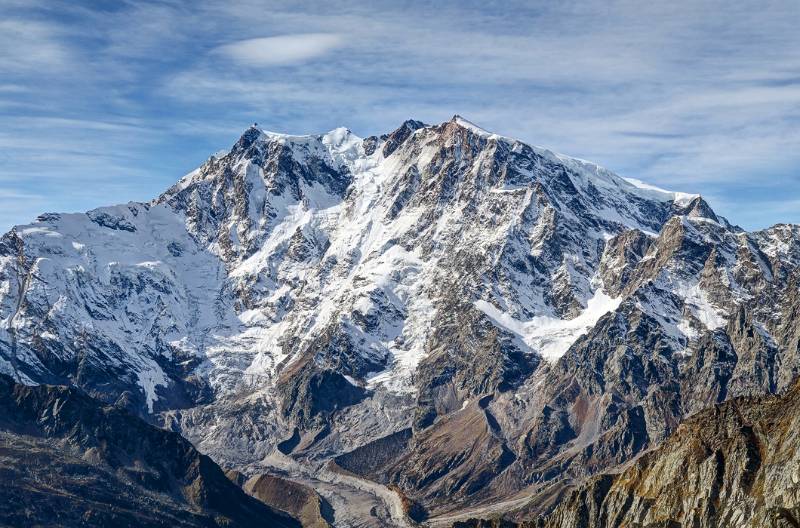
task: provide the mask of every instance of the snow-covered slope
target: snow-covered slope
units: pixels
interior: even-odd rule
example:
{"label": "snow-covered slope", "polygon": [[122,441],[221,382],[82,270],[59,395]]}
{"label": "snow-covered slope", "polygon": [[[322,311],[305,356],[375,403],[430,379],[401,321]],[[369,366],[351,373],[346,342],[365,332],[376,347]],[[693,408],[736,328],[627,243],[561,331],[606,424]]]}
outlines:
{"label": "snow-covered slope", "polygon": [[[2,369],[30,381],[59,378],[50,364],[74,362],[89,349],[138,385],[148,410],[169,387],[171,376],[160,363],[192,363],[193,372],[215,390],[236,391],[241,384],[263,387],[300,354],[304,343],[335,327],[354,350],[341,367],[346,375],[396,390],[414,390],[411,380],[434,317],[439,275],[456,273],[476,282],[476,303],[487,313],[503,312],[508,328],[535,328],[526,333],[527,352],[555,358],[614,301],[586,303],[604,296],[594,278],[604,240],[632,227],[656,232],[671,209],[674,195],[633,186],[603,169],[488,133],[457,116],[450,123],[412,130],[409,123],[387,138],[371,138],[371,148],[344,128],[319,136],[293,136],[250,129],[226,156],[211,159],[150,204],[133,204],[98,209],[85,214],[45,215],[32,225],[16,227],[7,237],[4,255],[3,340],[13,353],[4,353]],[[477,269],[442,269],[455,251],[472,254]],[[537,329],[559,328],[558,345],[535,337]],[[396,151],[388,152],[392,140],[399,143]]]}
{"label": "snow-covered slope", "polygon": [[[413,425],[419,431],[490,393],[537,394],[536,384],[589,338],[596,325],[607,324],[608,314],[641,313],[655,322],[677,370],[707,336],[721,330],[741,310],[785,286],[800,260],[796,225],[748,235],[716,215],[699,196],[670,192],[619,177],[604,168],[485,131],[458,116],[437,126],[409,120],[390,134],[362,139],[343,128],[322,135],[294,136],[248,129],[228,152],[214,156],[152,202],[100,208],[84,214],[47,214],[6,234],[0,244],[0,370],[26,383],[69,382],[145,415],[156,413],[218,457],[241,466],[254,463],[290,436],[290,451],[307,451],[312,458],[340,453]],[[757,329],[774,342],[785,332],[768,309],[752,309]],[[509,411],[508,420],[519,435],[532,417]]]}

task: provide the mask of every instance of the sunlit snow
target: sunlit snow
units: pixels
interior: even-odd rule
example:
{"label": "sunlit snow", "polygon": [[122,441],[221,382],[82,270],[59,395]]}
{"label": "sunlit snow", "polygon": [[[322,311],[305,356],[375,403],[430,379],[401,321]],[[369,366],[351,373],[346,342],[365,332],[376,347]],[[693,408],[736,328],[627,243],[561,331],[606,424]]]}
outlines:
{"label": "sunlit snow", "polygon": [[622,299],[621,297],[614,298],[609,296],[599,288],[588,301],[587,306],[578,316],[572,319],[561,319],[544,316],[538,316],[526,321],[518,321],[500,310],[490,303],[483,300],[476,301],[474,305],[499,325],[521,338],[524,343],[550,361],[554,361],[561,357],[578,338],[592,328],[602,316],[617,309]]}

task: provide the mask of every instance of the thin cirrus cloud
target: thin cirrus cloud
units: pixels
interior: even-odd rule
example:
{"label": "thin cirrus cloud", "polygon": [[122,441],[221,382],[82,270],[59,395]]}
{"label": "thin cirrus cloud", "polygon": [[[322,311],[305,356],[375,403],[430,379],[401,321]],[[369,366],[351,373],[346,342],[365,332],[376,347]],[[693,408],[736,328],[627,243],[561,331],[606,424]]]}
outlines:
{"label": "thin cirrus cloud", "polygon": [[303,62],[325,55],[343,44],[343,39],[341,35],[324,33],[306,33],[247,39],[223,45],[216,48],[215,53],[229,58],[242,65],[260,67],[291,64]]}

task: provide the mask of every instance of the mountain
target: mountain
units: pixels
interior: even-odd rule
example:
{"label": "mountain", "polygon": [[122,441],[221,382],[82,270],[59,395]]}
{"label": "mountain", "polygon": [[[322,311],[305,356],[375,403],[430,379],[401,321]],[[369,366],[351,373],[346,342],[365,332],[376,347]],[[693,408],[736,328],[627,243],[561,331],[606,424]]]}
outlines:
{"label": "mountain", "polygon": [[0,469],[3,485],[0,489],[0,523],[4,526],[139,526],[188,527],[237,526],[300,527],[299,522],[253,499],[232,483],[212,460],[196,451],[191,444],[177,434],[154,427],[118,408],[103,406],[75,388],[42,385],[34,387],[17,384],[8,376],[0,375]]}
{"label": "mountain", "polygon": [[389,134],[362,139],[342,128],[323,135],[295,136],[249,128],[228,152],[214,156],[153,201],[100,208],[84,214],[45,214],[32,224],[15,227],[0,240],[0,370],[25,383],[69,384],[183,435],[219,463],[248,477],[272,473],[311,487],[332,507],[334,525],[403,525],[423,516],[444,519],[495,510],[497,504],[524,504],[532,515],[545,510],[583,479],[625,463],[666,439],[686,416],[736,396],[778,393],[788,388],[800,369],[800,226],[783,225],[748,233],[716,214],[700,196],[665,191],[618,176],[598,166],[493,134],[457,116],[436,126],[410,120]]}

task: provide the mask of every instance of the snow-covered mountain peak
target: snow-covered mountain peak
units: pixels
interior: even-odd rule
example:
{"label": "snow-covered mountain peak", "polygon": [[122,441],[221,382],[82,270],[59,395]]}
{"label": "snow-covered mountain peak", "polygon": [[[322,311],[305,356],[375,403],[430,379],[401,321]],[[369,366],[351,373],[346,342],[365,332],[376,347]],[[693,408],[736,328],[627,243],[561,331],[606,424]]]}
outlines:
{"label": "snow-covered mountain peak", "polygon": [[563,166],[572,172],[572,177],[576,179],[576,184],[581,186],[590,184],[596,187],[604,188],[611,192],[623,192],[629,195],[634,195],[646,200],[665,202],[673,202],[676,207],[684,207],[700,196],[696,194],[668,191],[633,178],[624,178],[609,170],[595,163],[559,153],[545,147],[528,144],[518,139],[492,132],[459,115],[454,115],[450,120],[439,125],[424,125],[420,131],[437,130],[444,134],[453,127],[464,130],[486,141],[486,145],[501,143],[514,152],[529,151],[551,162]]}
{"label": "snow-covered mountain peak", "polygon": [[455,114],[448,123],[454,123],[463,128],[465,128],[478,135],[485,137],[499,138],[500,136],[489,131],[462,117],[462,116]]}
{"label": "snow-covered mountain peak", "polygon": [[[254,143],[265,145],[279,145],[287,148],[298,161],[304,163],[311,159],[320,159],[328,162],[337,169],[345,169],[353,175],[374,168],[375,163],[365,163],[364,158],[370,158],[380,146],[377,154],[386,159],[402,144],[411,137],[421,134],[429,140],[445,139],[458,129],[483,140],[477,146],[482,149],[496,149],[498,142],[510,151],[519,153],[526,151],[569,169],[581,186],[589,184],[615,192],[621,191],[649,200],[674,202],[677,207],[686,206],[699,195],[664,190],[633,178],[624,178],[594,163],[557,153],[546,148],[527,144],[517,139],[489,131],[459,115],[455,115],[448,121],[433,126],[413,119],[407,120],[391,133],[362,139],[346,128],[340,127],[323,134],[297,135],[268,131],[253,127],[248,128],[234,147],[233,151],[250,149]],[[419,161],[428,161],[423,154]]]}
{"label": "snow-covered mountain peak", "polygon": [[254,131],[258,131],[258,137],[266,142],[275,142],[283,144],[295,144],[302,145],[312,143],[320,143],[331,146],[333,148],[341,148],[344,144],[362,140],[345,127],[338,127],[326,133],[316,134],[297,135],[266,130],[252,126],[243,133],[242,137],[246,137]]}
{"label": "snow-covered mountain peak", "polygon": [[264,151],[282,150],[288,153],[300,163],[304,163],[314,159],[329,163],[333,168],[340,169],[345,168],[352,172],[356,168],[353,164],[354,160],[364,155],[362,144],[363,140],[344,127],[339,127],[322,134],[295,135],[264,130],[253,126],[245,131],[234,147],[234,151],[238,151],[248,158],[257,158],[263,155]]}
{"label": "snow-covered mountain peak", "polygon": [[694,200],[700,197],[700,195],[690,193],[669,191],[653,185],[644,182],[638,179],[626,177],[624,180],[641,191],[646,191],[644,194],[651,196],[657,199],[670,200],[674,202],[678,206],[686,206]]}
{"label": "snow-covered mountain peak", "polygon": [[[243,374],[272,384],[287,365],[312,361],[373,387],[385,386],[403,393],[412,393],[416,369],[429,353],[438,311],[468,310],[518,340],[516,345],[527,354],[555,360],[601,315],[616,305],[625,285],[599,279],[603,258],[620,267],[633,255],[643,256],[648,244],[633,235],[624,240],[615,238],[634,230],[655,238],[670,218],[714,219],[713,211],[699,199],[625,180],[602,167],[486,131],[459,116],[434,126],[410,119],[388,134],[362,139],[344,127],[323,134],[293,135],[248,128],[229,151],[214,156],[150,204],[100,209],[42,226],[18,230],[26,248],[39,248],[70,271],[49,280],[66,283],[65,298],[75,297],[71,306],[92,306],[83,273],[97,274],[97,289],[108,282],[142,285],[143,291],[169,291],[144,319],[124,310],[125,299],[112,302],[122,310],[113,316],[126,330],[120,333],[111,322],[98,339],[113,342],[122,356],[146,349],[150,359],[133,363],[143,379],[168,380],[150,360],[196,354],[214,357],[202,367],[222,391],[236,390]],[[213,280],[206,286],[188,282],[184,270],[197,268]],[[159,392],[147,385],[147,407],[157,405]],[[155,246],[138,256],[134,248],[152,238]],[[130,348],[127,331],[140,336],[136,351]],[[169,333],[150,334],[152,325],[172,328]],[[70,310],[69,323],[90,317]],[[620,254],[604,254],[614,239]],[[55,233],[69,237],[56,250]],[[231,350],[237,350],[236,368],[230,365]],[[77,352],[70,348],[60,354],[68,360]],[[698,231],[701,240],[720,235]],[[208,315],[198,314],[195,306],[203,306]]]}

